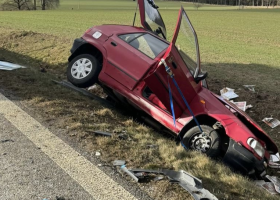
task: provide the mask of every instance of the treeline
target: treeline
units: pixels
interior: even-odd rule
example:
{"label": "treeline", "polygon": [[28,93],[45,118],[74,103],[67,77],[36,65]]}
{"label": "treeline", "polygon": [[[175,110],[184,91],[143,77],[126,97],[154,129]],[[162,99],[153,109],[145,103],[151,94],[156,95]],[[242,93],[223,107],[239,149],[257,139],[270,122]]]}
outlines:
{"label": "treeline", "polygon": [[0,6],[2,10],[42,10],[53,9],[57,8],[60,4],[60,0],[4,0],[2,4]]}
{"label": "treeline", "polygon": [[[265,6],[270,7],[279,6],[280,4],[280,0],[179,0],[181,1],[197,3],[206,4],[226,5],[237,6]],[[176,1],[178,0],[174,0],[172,1]]]}

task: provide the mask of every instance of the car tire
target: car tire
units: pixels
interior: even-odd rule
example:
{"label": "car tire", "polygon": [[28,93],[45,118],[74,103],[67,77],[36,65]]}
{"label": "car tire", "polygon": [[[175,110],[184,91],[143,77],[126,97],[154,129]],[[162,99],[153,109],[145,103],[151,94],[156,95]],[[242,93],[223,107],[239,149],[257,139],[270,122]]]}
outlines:
{"label": "car tire", "polygon": [[84,88],[87,87],[91,86],[98,81],[98,76],[101,70],[101,66],[99,62],[94,56],[87,54],[82,54],[77,56],[70,61],[68,65],[67,72],[67,78],[69,82],[78,87]]}
{"label": "car tire", "polygon": [[220,154],[221,140],[219,135],[217,131],[211,127],[206,125],[201,125],[201,128],[205,134],[205,136],[203,136],[198,126],[196,126],[187,131],[183,137],[183,142],[187,149],[196,150],[206,154],[208,156],[212,158],[218,158]]}

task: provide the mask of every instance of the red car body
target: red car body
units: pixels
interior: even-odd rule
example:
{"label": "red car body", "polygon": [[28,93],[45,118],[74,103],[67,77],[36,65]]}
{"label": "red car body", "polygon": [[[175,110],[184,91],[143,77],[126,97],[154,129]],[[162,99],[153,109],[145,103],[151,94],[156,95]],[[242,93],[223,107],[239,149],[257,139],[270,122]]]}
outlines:
{"label": "red car body", "polygon": [[[265,132],[244,112],[240,110],[234,105],[208,90],[205,80],[206,74],[201,71],[200,67],[199,48],[196,34],[183,8],[179,12],[177,24],[172,41],[166,41],[166,29],[156,6],[152,0],[138,0],[142,27],[119,25],[104,25],[92,27],[80,38],[76,39],[71,50],[72,55],[69,57],[68,78],[73,84],[81,87],[86,85],[77,83],[72,76],[76,76],[77,81],[82,81],[83,77],[82,72],[77,72],[77,68],[83,61],[76,61],[78,56],[88,54],[94,56],[100,65],[100,69],[96,71],[97,82],[106,90],[108,94],[118,100],[132,105],[137,109],[143,111],[177,136],[178,141],[183,141],[185,133],[197,125],[190,111],[192,111],[199,124],[211,127],[218,132],[222,144],[219,148],[223,161],[233,169],[245,174],[263,175],[271,154],[278,153],[277,146]],[[195,45],[193,59],[190,60],[186,53],[182,53],[180,46],[176,43],[180,34],[190,32],[192,40]],[[173,83],[171,78],[166,71],[167,67],[171,70],[178,85],[191,110],[189,110],[177,88]],[[170,90],[172,94],[173,108],[175,119],[175,125],[170,102]],[[151,95],[146,95],[148,90]],[[186,148],[192,148],[186,144]],[[140,49],[138,42],[142,45]],[[162,58],[167,66],[163,63]]]}

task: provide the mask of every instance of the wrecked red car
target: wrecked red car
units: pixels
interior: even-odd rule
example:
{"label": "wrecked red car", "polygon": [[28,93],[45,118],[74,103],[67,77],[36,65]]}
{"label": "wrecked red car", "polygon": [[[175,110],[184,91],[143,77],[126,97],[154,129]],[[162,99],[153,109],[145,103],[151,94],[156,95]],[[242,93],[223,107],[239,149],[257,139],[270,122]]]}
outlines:
{"label": "wrecked red car", "polygon": [[199,47],[196,33],[183,7],[180,9],[176,26],[172,40],[169,43],[166,39],[166,28],[161,16],[153,0],[138,0],[141,23],[143,27],[139,27],[123,25],[103,25],[93,27],[86,31],[82,37],[75,40],[71,52],[67,74],[68,80],[77,87],[89,87],[97,82],[111,98],[128,105],[150,117],[144,117],[146,121],[158,127],[162,126],[168,129],[186,149],[198,150],[213,158],[222,158],[223,162],[236,171],[249,175],[254,175],[261,177],[265,174],[270,155],[278,153],[278,148],[268,135],[244,112],[228,101],[210,91],[206,82],[207,73],[201,70]]}

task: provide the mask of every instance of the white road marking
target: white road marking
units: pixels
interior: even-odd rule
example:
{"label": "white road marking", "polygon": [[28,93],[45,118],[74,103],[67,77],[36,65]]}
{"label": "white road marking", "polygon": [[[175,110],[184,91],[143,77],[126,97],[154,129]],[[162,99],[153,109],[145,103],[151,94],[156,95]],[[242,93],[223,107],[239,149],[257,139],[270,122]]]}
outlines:
{"label": "white road marking", "polygon": [[136,198],[108,176],[89,161],[55,135],[33,118],[0,93],[0,113],[16,127],[21,132],[55,162],[59,166],[85,189],[93,198],[98,199],[110,200],[117,199],[115,200],[126,199],[136,199]]}

